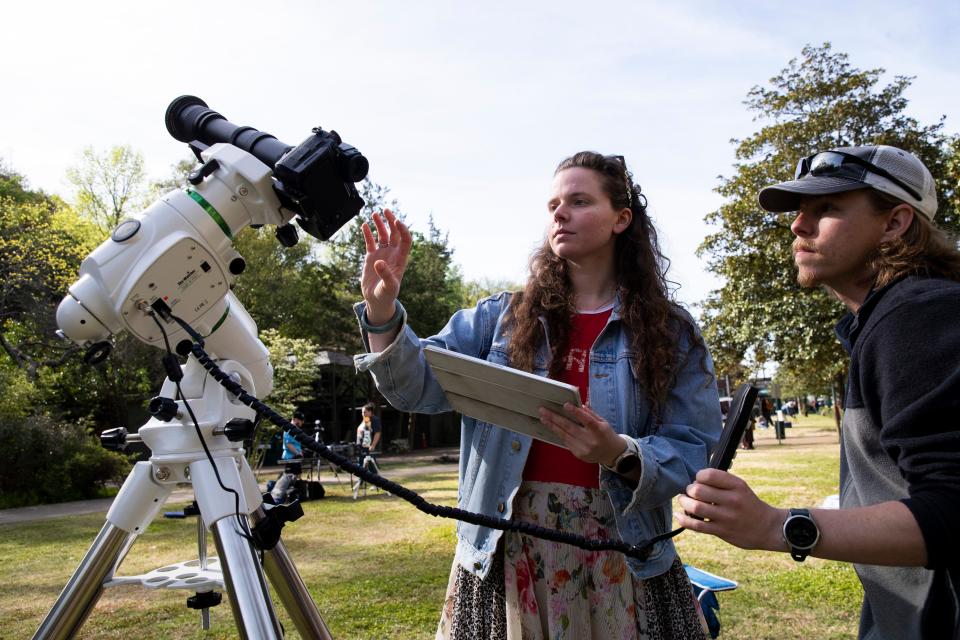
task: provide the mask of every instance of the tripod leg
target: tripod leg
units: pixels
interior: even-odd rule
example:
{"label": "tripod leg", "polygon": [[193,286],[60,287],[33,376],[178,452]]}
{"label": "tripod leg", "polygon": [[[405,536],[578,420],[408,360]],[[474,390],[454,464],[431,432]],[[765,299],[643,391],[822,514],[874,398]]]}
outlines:
{"label": "tripod leg", "polygon": [[[322,640],[332,640],[332,636],[284,546],[280,540],[275,547],[264,554],[264,569],[283,606],[292,619],[302,638]],[[259,522],[265,515],[262,507],[251,515],[254,522]]]}
{"label": "tripod leg", "polygon": [[[280,639],[283,634],[275,613],[256,550],[240,530],[236,514],[237,506],[234,494],[226,492],[220,487],[209,461],[202,460],[190,464],[191,479],[204,522],[212,531],[220,560],[227,592],[240,637],[252,639]],[[242,518],[259,506],[259,491],[251,470],[244,460],[228,456],[214,459],[224,486],[232,488],[239,493],[239,511]]]}
{"label": "tripod leg", "polygon": [[[278,541],[274,548],[263,553],[263,568],[278,597],[303,639],[332,640],[332,636],[284,546],[282,541]],[[247,483],[248,495],[259,496],[259,488],[245,461],[241,460],[240,469],[241,478]],[[256,524],[266,517],[266,512],[260,503],[250,514],[252,523]]]}
{"label": "tripod leg", "polygon": [[103,593],[103,584],[115,567],[126,545],[127,540],[134,536],[106,522],[87,553],[63,590],[52,608],[35,633],[34,640],[49,640],[71,638],[78,632]]}
{"label": "tripod leg", "polygon": [[332,640],[332,636],[319,611],[285,549],[281,541],[278,545],[264,554],[264,566],[268,577],[285,609],[302,637],[320,640]]}
{"label": "tripod leg", "polygon": [[73,637],[80,629],[102,594],[104,584],[113,574],[126,552],[139,534],[143,532],[162,507],[172,489],[170,485],[160,485],[154,481],[151,463],[141,462],[135,465],[112,504],[106,518],[106,522],[85,556],[34,635],[34,640],[49,640]]}
{"label": "tripod leg", "polygon": [[227,592],[239,633],[241,638],[253,640],[283,638],[282,630],[276,617],[257,555],[250,542],[241,537],[237,529],[238,525],[233,517],[226,517],[214,523],[212,529],[216,546],[220,560]]}

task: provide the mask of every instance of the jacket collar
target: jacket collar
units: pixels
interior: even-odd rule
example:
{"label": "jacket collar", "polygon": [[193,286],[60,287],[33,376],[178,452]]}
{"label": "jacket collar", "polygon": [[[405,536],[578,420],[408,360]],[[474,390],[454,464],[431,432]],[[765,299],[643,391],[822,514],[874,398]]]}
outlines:
{"label": "jacket collar", "polygon": [[884,295],[908,276],[904,276],[879,289],[872,288],[868,293],[863,303],[856,313],[849,312],[835,325],[835,332],[841,344],[848,354],[852,352],[859,334]]}

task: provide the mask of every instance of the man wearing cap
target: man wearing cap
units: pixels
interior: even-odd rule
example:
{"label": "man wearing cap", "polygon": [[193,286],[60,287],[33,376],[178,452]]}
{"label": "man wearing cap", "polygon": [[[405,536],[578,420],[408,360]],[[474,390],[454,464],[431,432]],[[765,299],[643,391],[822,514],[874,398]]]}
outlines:
{"label": "man wearing cap", "polygon": [[760,500],[741,478],[719,470],[703,469],[679,500],[686,513],[677,516],[682,527],[715,535],[741,548],[789,552],[798,562],[810,555],[853,563],[865,589],[858,637],[867,639],[960,638],[960,547],[953,539],[960,526],[960,300],[960,255],[955,244],[933,225],[937,204],[933,178],[921,161],[908,152],[889,146],[841,147],[801,159],[794,180],[762,189],[759,204],[771,212],[795,211],[793,252],[801,286],[826,286],[850,311],[838,324],[835,332],[850,355],[849,379],[842,427],[840,509],[777,509]]}

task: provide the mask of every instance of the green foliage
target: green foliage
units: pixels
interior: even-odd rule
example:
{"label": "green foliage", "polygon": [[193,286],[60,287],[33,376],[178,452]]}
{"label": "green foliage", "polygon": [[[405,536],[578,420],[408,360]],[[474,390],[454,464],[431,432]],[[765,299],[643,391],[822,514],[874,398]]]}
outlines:
{"label": "green foliage", "polygon": [[34,378],[39,367],[60,365],[72,349],[55,338],[54,311],[76,275],[81,260],[96,244],[96,230],[57,200],[29,194],[18,199],[12,196],[0,197],[0,347],[13,364]]}
{"label": "green foliage", "polygon": [[803,377],[810,388],[823,388],[845,369],[846,357],[833,335],[833,326],[845,309],[823,289],[800,290],[790,250],[792,214],[763,212],[757,204],[757,193],[765,186],[790,179],[799,158],[830,147],[870,144],[889,144],[911,150],[923,160],[937,180],[941,204],[937,224],[951,232],[960,229],[957,189],[960,165],[957,140],[942,133],[943,121],[927,126],[904,114],[911,77],[898,76],[887,86],[877,86],[883,69],[861,70],[850,65],[846,54],[834,52],[828,43],[820,47],[804,47],[801,58],[793,60],[765,86],[755,86],[749,93],[745,105],[758,119],[769,123],[745,140],[736,140],[736,175],[723,178],[717,190],[727,201],[704,219],[721,230],[706,237],[697,254],[707,256],[709,269],[726,282],[705,301],[702,321],[705,337],[721,370],[735,368],[748,351],[761,349],[793,377]]}
{"label": "green foliage", "polygon": [[0,466],[0,509],[34,504],[59,502],[97,497],[107,482],[121,480],[130,468],[129,462],[121,455],[104,450],[96,439],[78,424],[58,423],[42,415],[16,419],[0,419],[0,450],[4,451],[4,464]]}
{"label": "green foliage", "polygon": [[18,203],[25,203],[42,204],[44,203],[53,204],[54,200],[42,192],[36,191],[29,189],[26,179],[9,167],[0,159],[0,200],[5,199],[9,199]]}
{"label": "green foliage", "polygon": [[307,338],[324,345],[337,345],[345,328],[335,316],[347,314],[350,308],[339,300],[346,285],[330,277],[329,270],[317,260],[318,243],[305,234],[297,245],[289,248],[282,246],[277,240],[272,229],[263,228],[259,230],[248,230],[238,236],[234,246],[247,261],[247,268],[237,281],[234,291],[261,328],[275,328],[288,337]]}
{"label": "green foliage", "polygon": [[473,307],[481,300],[491,295],[504,291],[517,291],[522,290],[523,284],[510,282],[505,280],[495,280],[485,278],[475,281],[467,281],[463,283],[462,291],[463,303],[464,307]]}
{"label": "green foliage", "polygon": [[38,378],[38,386],[42,392],[42,404],[51,415],[64,420],[89,420],[97,432],[107,428],[122,426],[134,431],[148,418],[145,408],[150,398],[156,394],[165,375],[161,361],[163,351],[142,343],[126,332],[114,338],[114,347],[108,359],[96,366],[87,365],[78,358],[71,360],[66,366],[44,368]]}
{"label": "green foliage", "polygon": [[778,396],[784,398],[806,397],[808,395],[830,395],[831,389],[829,385],[818,381],[822,380],[822,376],[816,371],[805,371],[802,362],[791,368],[780,367],[772,381],[772,385],[780,390]]}
{"label": "green foliage", "polygon": [[0,359],[0,388],[3,392],[0,396],[0,421],[14,420],[26,417],[32,408],[38,394],[35,386],[24,370],[16,368],[8,359]]}
{"label": "green foliage", "polygon": [[96,244],[91,228],[78,218],[68,209],[55,207],[48,201],[18,201],[10,197],[0,198],[0,321],[25,315],[35,315],[39,307],[58,302],[75,277],[81,260]]}
{"label": "green foliage", "polygon": [[68,170],[67,177],[77,190],[75,206],[78,212],[96,224],[104,237],[124,218],[133,214],[146,205],[149,194],[146,183],[143,156],[129,145],[120,145],[99,153],[89,146],[84,150],[78,165]]}
{"label": "green foliage", "polygon": [[307,339],[286,337],[275,329],[268,329],[261,332],[260,337],[268,349],[274,370],[274,388],[267,398],[275,409],[289,417],[296,408],[314,398],[314,385],[319,376],[320,368],[317,360],[320,349],[316,344]]}
{"label": "green foliage", "polygon": [[179,161],[170,167],[170,174],[165,178],[157,180],[151,182],[149,189],[152,199],[160,197],[171,191],[184,188],[188,176],[191,171],[198,167],[198,162],[192,154],[190,156]]}
{"label": "green foliage", "polygon": [[431,216],[427,236],[414,231],[414,242],[408,267],[404,275],[401,297],[408,314],[410,325],[418,335],[427,336],[438,332],[447,322],[453,313],[464,306],[462,276],[452,259],[453,251],[447,247],[447,236],[435,227]]}
{"label": "green foliage", "polygon": [[45,412],[66,420],[91,418],[100,429],[115,426],[131,426],[134,419],[142,417],[142,412],[130,413],[130,407],[144,404],[150,390],[162,379],[159,364],[160,352],[124,335],[117,339],[113,355],[99,368],[88,367],[78,359],[79,349],[55,338],[55,309],[77,276],[81,261],[97,246],[102,233],[94,224],[57,200],[24,190],[18,200],[12,197],[0,198],[0,344],[5,354],[0,370],[13,387],[8,403],[11,410],[24,401],[33,413]]}

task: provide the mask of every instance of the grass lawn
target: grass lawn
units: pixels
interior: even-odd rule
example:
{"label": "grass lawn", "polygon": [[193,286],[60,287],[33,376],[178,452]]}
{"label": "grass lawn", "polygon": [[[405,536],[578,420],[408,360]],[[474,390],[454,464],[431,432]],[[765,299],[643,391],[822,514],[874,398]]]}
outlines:
{"label": "grass lawn", "polygon": [[[306,517],[284,528],[284,540],[335,639],[432,639],[454,549],[454,522],[427,517],[399,499],[376,492],[353,502],[345,485],[327,484],[328,498],[304,504]],[[723,638],[764,639],[855,638],[861,592],[858,580],[850,566],[816,559],[796,564],[785,554],[742,551],[707,536],[685,533],[676,538],[683,560],[740,582],[740,589],[720,595]],[[0,605],[0,638],[30,638],[103,524],[103,515],[88,515],[0,527]],[[763,498],[782,506],[815,505],[827,495],[837,493],[838,447],[831,419],[812,417],[798,420],[779,446],[771,429],[757,432],[757,450],[738,453],[733,469],[748,480]],[[199,630],[199,614],[184,607],[187,592],[148,591],[136,586],[107,589],[80,634],[80,638],[236,638],[237,634],[227,602],[212,610],[212,631]],[[122,566],[121,574],[133,574],[197,556],[194,522],[158,519],[139,540]],[[450,465],[449,471],[410,477],[403,482],[432,501],[454,505],[456,494],[456,465]],[[281,606],[277,608],[289,637],[299,637]]]}

